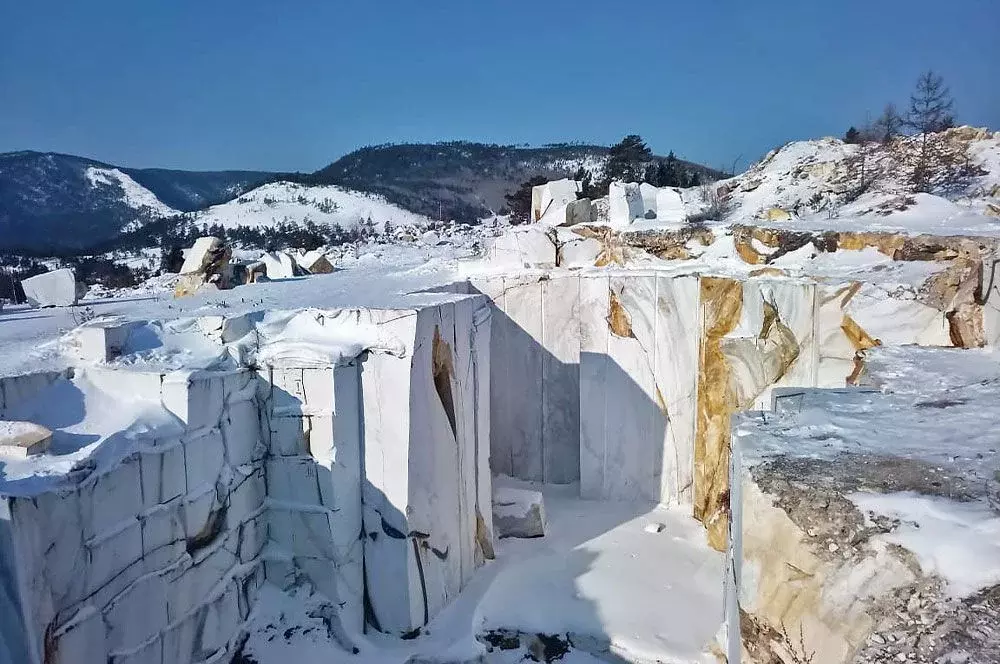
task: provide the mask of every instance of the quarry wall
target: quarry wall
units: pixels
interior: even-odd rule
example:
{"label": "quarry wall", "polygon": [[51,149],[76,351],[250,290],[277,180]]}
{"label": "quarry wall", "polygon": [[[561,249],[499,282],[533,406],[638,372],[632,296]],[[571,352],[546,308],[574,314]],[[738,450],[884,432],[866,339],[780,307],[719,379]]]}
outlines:
{"label": "quarry wall", "polygon": [[[350,651],[352,635],[371,628],[402,635],[417,630],[458,593],[484,559],[493,557],[489,462],[489,309],[479,297],[409,310],[359,310],[358,317],[394,334],[405,346],[403,354],[369,353],[331,367],[287,362],[256,369],[159,373],[86,368],[89,380],[161,404],[183,424],[180,434],[158,438],[155,429],[130,439],[114,462],[83,463],[56,482],[0,499],[0,604],[3,608],[1,662],[215,662],[231,657],[241,646],[244,625],[264,579],[284,588],[307,581],[342,608],[330,618],[341,644]],[[30,397],[66,375],[48,374],[0,380],[5,406]]]}

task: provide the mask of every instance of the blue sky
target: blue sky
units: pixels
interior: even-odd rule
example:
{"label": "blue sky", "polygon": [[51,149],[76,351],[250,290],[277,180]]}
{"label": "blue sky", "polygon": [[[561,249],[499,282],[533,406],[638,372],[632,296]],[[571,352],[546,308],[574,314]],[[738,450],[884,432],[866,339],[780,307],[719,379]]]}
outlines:
{"label": "blue sky", "polygon": [[952,87],[960,122],[1000,128],[1000,3],[995,0],[881,0],[826,2],[815,0],[672,0],[613,2],[523,0],[428,1],[96,0],[0,2],[0,150],[35,149],[81,154],[124,165],[208,169],[313,170],[364,144],[459,139],[535,144],[573,140],[610,144],[626,133],[640,133],[655,150],[718,166],[740,158],[743,167],[783,141],[841,133],[893,99],[903,107],[917,74],[932,66]]}

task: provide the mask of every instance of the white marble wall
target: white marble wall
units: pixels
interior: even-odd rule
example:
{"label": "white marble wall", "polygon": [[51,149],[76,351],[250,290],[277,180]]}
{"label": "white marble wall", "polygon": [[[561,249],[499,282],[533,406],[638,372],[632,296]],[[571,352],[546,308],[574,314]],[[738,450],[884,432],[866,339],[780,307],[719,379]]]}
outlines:
{"label": "white marble wall", "polygon": [[699,331],[697,277],[625,273],[606,276],[581,277],[580,491],[587,498],[687,503],[691,500]]}
{"label": "white marble wall", "polygon": [[364,457],[363,516],[367,599],[372,612],[369,627],[403,635],[421,627],[462,590],[493,545],[489,502],[491,479],[484,467],[488,455],[489,417],[483,405],[489,401],[489,307],[485,298],[471,297],[433,307],[407,312],[372,312],[376,322],[405,343],[406,356],[372,355],[363,362],[361,379],[364,420]]}
{"label": "white marble wall", "polygon": [[[185,422],[186,434],[171,439],[138,439],[132,452],[104,471],[72,473],[63,483],[40,494],[4,497],[0,508],[1,556],[15,576],[4,575],[4,588],[17,587],[15,600],[5,589],[9,604],[20,605],[24,638],[15,662],[197,662],[226,653],[246,616],[264,574],[254,562],[265,542],[263,446],[259,444],[256,416],[240,417],[242,411],[254,412],[254,375],[246,371],[223,374],[191,373],[181,375],[131,374],[127,383],[137,390],[159,390],[162,402]],[[112,379],[108,372],[93,371],[87,376],[96,382]],[[4,642],[11,642],[7,619],[0,621]],[[45,656],[43,644],[47,639],[51,655]]]}
{"label": "white marble wall", "polygon": [[473,289],[486,295],[494,304],[490,350],[491,374],[491,465],[493,472],[528,480],[562,484],[579,480],[579,432],[580,276],[575,274],[524,274],[473,280]]}

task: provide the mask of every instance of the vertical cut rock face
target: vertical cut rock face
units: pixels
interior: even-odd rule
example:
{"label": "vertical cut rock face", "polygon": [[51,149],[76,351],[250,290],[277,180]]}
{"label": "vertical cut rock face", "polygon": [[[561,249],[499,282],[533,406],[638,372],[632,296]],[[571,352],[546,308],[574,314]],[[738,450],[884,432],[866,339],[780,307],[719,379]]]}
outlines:
{"label": "vertical cut rock face", "polygon": [[[873,349],[863,355],[874,358],[861,380],[883,389],[789,390],[777,394],[775,413],[746,412],[735,418],[732,468],[730,570],[727,610],[730,661],[832,664],[904,661],[941,662],[945,661],[992,662],[1000,655],[1000,521],[994,502],[1000,493],[994,398],[990,387],[1000,376],[1000,363],[992,353],[913,348]],[[957,373],[982,380],[959,381]]]}
{"label": "vertical cut rock face", "polygon": [[[9,463],[0,491],[0,661],[67,664],[125,660],[140,663],[221,661],[235,656],[248,615],[264,580],[285,589],[308,582],[338,607],[329,617],[329,632],[347,652],[353,649],[350,634],[376,629],[399,635],[421,628],[462,589],[485,559],[494,557],[489,456],[489,374],[490,312],[483,297],[455,297],[435,305],[399,310],[356,309],[345,312],[364,331],[398,341],[397,355],[374,352],[328,360],[271,353],[269,363],[255,370],[156,372],[88,368],[73,379],[62,374],[0,378],[0,418],[15,417],[38,400],[60,403],[70,394],[108,393],[123,401],[139,399],[162,423],[113,433],[95,450],[65,448],[91,441],[88,420],[70,433],[55,427],[53,441],[60,454],[78,454],[76,466],[12,482]],[[387,404],[402,404],[387,418]],[[86,406],[87,415],[109,416]],[[111,396],[98,404],[107,411]]]}

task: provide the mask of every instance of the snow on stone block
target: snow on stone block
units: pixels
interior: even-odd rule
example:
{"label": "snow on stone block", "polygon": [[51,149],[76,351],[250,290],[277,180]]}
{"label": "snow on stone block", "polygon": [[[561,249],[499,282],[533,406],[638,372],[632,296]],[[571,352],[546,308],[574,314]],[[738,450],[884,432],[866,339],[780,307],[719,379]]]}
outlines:
{"label": "snow on stone block", "polygon": [[199,328],[206,336],[220,344],[227,344],[235,341],[253,331],[255,322],[259,317],[253,314],[244,314],[235,316],[223,316],[219,315],[205,316],[197,318]]}
{"label": "snow on stone block", "polygon": [[217,263],[219,258],[225,251],[222,241],[218,237],[207,236],[198,238],[192,246],[186,252],[184,262],[181,267],[180,274],[204,273],[210,270],[213,265]]}
{"label": "snow on stone block", "polygon": [[582,182],[569,179],[562,179],[533,187],[532,192],[531,222],[537,222],[550,210],[566,205],[570,202],[575,200],[582,187]]}
{"label": "snow on stone block", "polygon": [[[997,420],[992,384],[1000,374],[995,362],[966,351],[909,347],[878,352],[875,383],[886,377],[881,392],[855,389],[782,391],[784,404],[773,413],[748,412],[735,416],[729,511],[732,516],[729,556],[735,573],[726,589],[731,657],[740,650],[761,653],[783,647],[824,654],[822,661],[902,661],[916,651],[915,661],[943,661],[958,647],[970,655],[969,661],[989,661],[995,643],[984,636],[1000,627],[996,612],[979,614],[972,609],[1000,580],[1000,520],[990,502],[1000,489],[994,436]],[[794,634],[793,643],[768,642],[766,633]],[[970,620],[986,628],[969,631]],[[965,361],[983,366],[962,370]],[[977,427],[962,425],[976,417]],[[992,374],[987,380],[967,380]]]}
{"label": "snow on stone block", "polygon": [[535,226],[511,227],[501,235],[493,239],[487,250],[487,259],[490,263],[498,266],[522,268],[528,267],[553,268],[557,265],[556,245],[551,230]]}
{"label": "snow on stone block", "polygon": [[87,291],[87,287],[83,283],[78,284],[73,271],[67,268],[63,268],[24,279],[21,284],[28,302],[32,305],[38,307],[61,306],[74,306]]}
{"label": "snow on stone block", "polygon": [[287,252],[281,251],[270,253],[265,253],[261,258],[265,266],[267,277],[272,280],[281,279],[289,279],[298,276],[302,274],[302,270],[298,265],[293,256]]}
{"label": "snow on stone block", "polygon": [[643,200],[639,185],[635,183],[626,183],[612,182],[609,188],[609,224],[613,227],[617,228],[628,227],[634,220],[644,217]]}
{"label": "snow on stone block", "polygon": [[295,256],[296,263],[304,270],[310,274],[324,274],[334,272],[334,267],[326,255],[322,250],[317,249],[303,253],[297,253]]}
{"label": "snow on stone block", "polygon": [[101,322],[85,324],[73,332],[71,338],[71,352],[79,359],[86,362],[105,363],[121,355],[133,330],[140,326],[142,322]]}
{"label": "snow on stone block", "polygon": [[51,444],[52,436],[52,431],[45,427],[28,422],[20,421],[6,421],[0,420],[0,457],[24,458],[45,453]]}
{"label": "snow on stone block", "polygon": [[546,524],[543,497],[540,491],[510,486],[495,486],[493,496],[493,519],[498,537],[531,538],[544,536]]}
{"label": "snow on stone block", "polygon": [[656,190],[656,220],[677,223],[684,222],[687,216],[681,194],[676,189],[669,187],[663,187]]}

